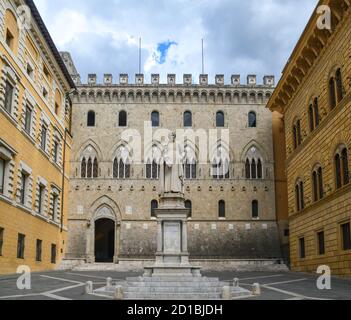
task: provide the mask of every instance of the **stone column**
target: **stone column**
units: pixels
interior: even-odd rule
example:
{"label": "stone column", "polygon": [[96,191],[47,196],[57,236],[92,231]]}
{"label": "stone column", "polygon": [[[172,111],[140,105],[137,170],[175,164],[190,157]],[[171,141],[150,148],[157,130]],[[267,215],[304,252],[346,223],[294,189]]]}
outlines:
{"label": "stone column", "polygon": [[90,227],[87,226],[86,243],[86,255],[87,263],[95,263],[95,254],[94,250],[95,244],[95,221],[91,220],[93,221],[90,221]]}

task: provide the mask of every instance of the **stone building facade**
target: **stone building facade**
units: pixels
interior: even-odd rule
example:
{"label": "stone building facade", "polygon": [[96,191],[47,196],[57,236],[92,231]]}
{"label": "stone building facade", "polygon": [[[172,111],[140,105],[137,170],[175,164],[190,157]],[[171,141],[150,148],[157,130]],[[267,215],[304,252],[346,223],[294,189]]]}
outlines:
{"label": "stone building facade", "polygon": [[[18,266],[27,265],[32,271],[51,270],[55,269],[62,259],[65,248],[67,229],[69,163],[72,140],[70,133],[71,113],[71,106],[67,95],[75,86],[33,2],[29,0],[23,1],[1,0],[0,5],[0,274],[15,274]],[[31,12],[31,18],[24,23],[19,6],[27,6]]]}
{"label": "stone building facade", "polygon": [[[249,76],[245,85],[240,84],[240,76],[234,74],[229,85],[224,83],[224,76],[216,75],[215,84],[208,84],[208,75],[200,75],[199,84],[194,84],[192,75],[185,75],[182,84],[177,83],[175,75],[168,75],[167,84],[160,84],[159,75],[152,75],[150,83],[146,84],[143,75],[136,75],[133,84],[128,76],[121,74],[118,85],[113,82],[112,75],[106,74],[101,84],[97,83],[96,74],[89,75],[87,84],[82,84],[69,53],[61,53],[77,85],[77,91],[73,98],[73,115],[72,124],[74,140],[71,164],[69,235],[66,259],[94,262],[117,262],[153,259],[156,251],[156,220],[153,216],[153,209],[157,207],[160,190],[158,161],[162,143],[162,129],[175,130],[186,129],[200,136],[218,130],[218,136],[206,140],[205,146],[208,153],[202,161],[200,139],[183,139],[187,158],[185,169],[185,194],[187,207],[191,208],[191,215],[188,220],[188,232],[190,259],[281,259],[281,244],[282,233],[278,228],[275,201],[275,183],[272,126],[272,114],[265,106],[273,91],[275,78],[267,75],[259,86],[254,75]],[[219,163],[228,165],[229,171],[214,173],[213,169],[219,167]],[[220,133],[227,130],[229,139],[222,140]],[[141,155],[141,161],[133,160],[138,151]],[[144,143],[151,129],[152,139]],[[141,144],[140,152],[135,148],[140,138]],[[132,140],[125,136],[126,131],[133,136]]]}
{"label": "stone building facade", "polygon": [[333,275],[351,276],[351,214],[350,210],[351,200],[350,167],[351,129],[351,62],[350,58],[351,40],[351,6],[348,0],[321,0],[318,5],[327,5],[331,10],[331,30],[318,28],[317,20],[321,17],[315,12],[312,16],[285,69],[282,77],[268,105],[271,110],[280,113],[285,127],[286,151],[286,159],[275,159],[282,166],[286,165],[288,189],[288,201],[290,232],[291,266],[294,271],[315,272],[319,266],[326,265],[330,267]]}

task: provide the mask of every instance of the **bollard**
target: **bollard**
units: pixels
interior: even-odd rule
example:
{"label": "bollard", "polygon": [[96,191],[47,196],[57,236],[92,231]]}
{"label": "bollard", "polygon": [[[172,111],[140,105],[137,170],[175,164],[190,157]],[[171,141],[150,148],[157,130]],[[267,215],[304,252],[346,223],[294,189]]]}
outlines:
{"label": "bollard", "polygon": [[117,286],[115,291],[114,298],[116,300],[123,300],[124,298],[124,291],[122,286]]}
{"label": "bollard", "polygon": [[108,289],[112,287],[112,278],[108,277],[110,278],[107,278],[106,283],[107,290]]}
{"label": "bollard", "polygon": [[85,289],[86,294],[92,294],[93,292],[93,283],[92,281],[88,281],[86,284]]}
{"label": "bollard", "polygon": [[224,286],[222,289],[222,296],[221,294],[222,300],[231,300],[231,291],[230,286]]}
{"label": "bollard", "polygon": [[234,278],[233,281],[233,286],[235,287],[239,287],[239,279],[238,278]]}
{"label": "bollard", "polygon": [[252,294],[256,296],[257,296],[261,295],[261,291],[260,286],[258,283],[254,283],[252,289]]}

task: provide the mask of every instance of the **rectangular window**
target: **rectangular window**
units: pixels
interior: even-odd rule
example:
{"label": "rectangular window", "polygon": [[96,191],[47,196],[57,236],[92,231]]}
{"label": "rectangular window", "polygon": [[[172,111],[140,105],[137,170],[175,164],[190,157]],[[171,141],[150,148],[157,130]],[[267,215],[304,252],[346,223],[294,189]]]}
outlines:
{"label": "rectangular window", "polygon": [[6,163],[4,159],[0,158],[0,194],[4,194],[5,184],[5,173]]}
{"label": "rectangular window", "polygon": [[4,107],[5,105],[5,110],[9,113],[11,113],[12,109],[12,105],[13,99],[14,88],[12,84],[8,81],[6,81],[5,88],[5,102]]}
{"label": "rectangular window", "polygon": [[34,79],[34,71],[31,65],[29,64],[27,64],[27,72],[28,76],[32,79]]}
{"label": "rectangular window", "polygon": [[341,225],[342,243],[343,250],[351,250],[351,236],[350,227],[350,223],[346,223],[342,225]]}
{"label": "rectangular window", "polygon": [[6,43],[11,50],[13,50],[13,46],[14,38],[12,34],[9,29],[7,29],[6,34]]}
{"label": "rectangular window", "polygon": [[27,106],[26,105],[25,118],[25,130],[29,135],[31,130],[32,114],[32,109]]}
{"label": "rectangular window", "polygon": [[4,229],[0,227],[0,256],[4,255],[3,254],[3,243],[4,233]]}
{"label": "rectangular window", "polygon": [[20,197],[20,201],[22,205],[25,205],[26,201],[26,194],[27,180],[27,176],[26,174],[22,172],[21,175],[21,188]]}
{"label": "rectangular window", "polygon": [[303,259],[306,257],[305,248],[305,240],[304,238],[300,238],[299,241],[299,250],[300,258]]}
{"label": "rectangular window", "polygon": [[51,262],[52,264],[56,264],[56,257],[57,251],[56,246],[57,245],[53,244],[51,246]]}
{"label": "rectangular window", "polygon": [[24,259],[25,242],[25,235],[22,234],[18,234],[18,241],[17,254],[17,258],[20,259]]}
{"label": "rectangular window", "polygon": [[325,253],[325,236],[323,231],[317,233],[318,247],[318,254],[320,255],[324,255]]}
{"label": "rectangular window", "polygon": [[58,205],[58,195],[54,194],[53,197],[53,213],[52,217],[53,221],[56,221],[57,217]]}
{"label": "rectangular window", "polygon": [[45,87],[44,89],[43,87],[43,95],[46,100],[48,97],[48,92]]}
{"label": "rectangular window", "polygon": [[55,141],[54,144],[54,151],[53,149],[54,153],[53,155],[54,161],[56,164],[58,161],[58,149],[59,145],[58,142]]}
{"label": "rectangular window", "polygon": [[42,240],[37,239],[36,244],[36,260],[37,262],[41,262],[42,260]]}
{"label": "rectangular window", "polygon": [[50,75],[48,70],[46,66],[44,64],[43,68],[43,72],[47,79],[49,79]]}
{"label": "rectangular window", "polygon": [[47,129],[45,125],[42,125],[41,138],[41,146],[42,150],[46,151],[44,150],[46,150],[46,145],[47,133]]}
{"label": "rectangular window", "polygon": [[45,191],[46,190],[45,186],[41,185],[39,187],[38,207],[38,213],[43,214],[44,209],[44,205]]}

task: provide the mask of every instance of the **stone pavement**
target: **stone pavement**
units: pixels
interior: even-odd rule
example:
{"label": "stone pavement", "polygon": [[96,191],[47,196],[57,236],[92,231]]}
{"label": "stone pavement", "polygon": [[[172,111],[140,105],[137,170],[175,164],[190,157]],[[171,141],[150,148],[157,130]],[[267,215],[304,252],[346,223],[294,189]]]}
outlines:
{"label": "stone pavement", "polygon": [[[243,298],[250,300],[345,300],[351,300],[351,279],[332,278],[332,290],[319,290],[316,285],[318,275],[300,273],[282,272],[225,272],[207,273],[203,272],[204,276],[211,277],[217,277],[222,281],[230,283],[236,277],[240,279],[240,286],[247,289],[251,289],[254,283],[259,283],[261,287],[261,295],[257,297]],[[98,272],[68,272],[58,271],[54,272],[33,273],[31,277],[32,283],[31,290],[18,290],[16,284],[17,276],[0,276],[0,301],[3,300],[108,300],[108,298],[85,294],[85,285],[88,280],[94,282],[94,289],[105,286],[107,277],[110,277],[115,281],[133,277],[140,276],[140,273],[102,271]]]}

